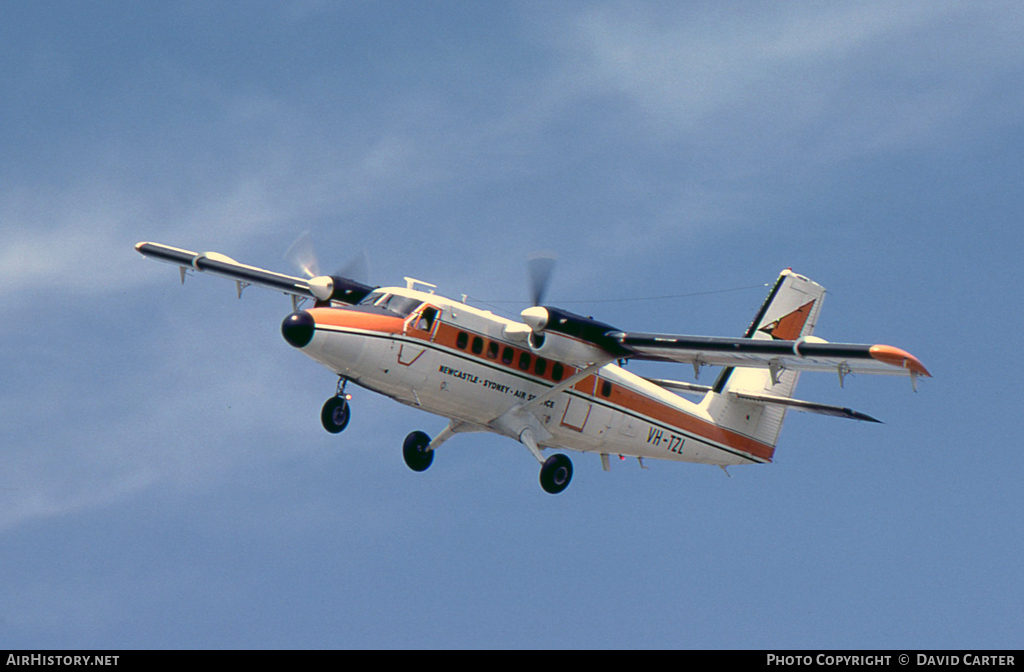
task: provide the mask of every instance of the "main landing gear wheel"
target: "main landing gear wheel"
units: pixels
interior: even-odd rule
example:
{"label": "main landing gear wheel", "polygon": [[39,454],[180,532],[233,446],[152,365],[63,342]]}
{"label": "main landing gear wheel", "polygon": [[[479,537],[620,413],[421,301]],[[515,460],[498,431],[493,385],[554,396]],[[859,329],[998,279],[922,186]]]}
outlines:
{"label": "main landing gear wheel", "polygon": [[341,432],[347,427],[350,417],[350,406],[348,400],[342,396],[336,396],[327,400],[322,409],[321,418],[323,426],[329,433],[336,434]]}
{"label": "main landing gear wheel", "polygon": [[554,454],[545,461],[540,472],[540,482],[543,489],[550,494],[558,494],[567,488],[572,479],[573,469],[571,460],[563,454]]}
{"label": "main landing gear wheel", "polygon": [[404,441],[403,448],[403,457],[408,467],[414,471],[421,472],[429,468],[432,463],[434,455],[434,451],[428,451],[427,447],[430,443],[431,439],[428,435],[421,431],[414,431],[408,435]]}

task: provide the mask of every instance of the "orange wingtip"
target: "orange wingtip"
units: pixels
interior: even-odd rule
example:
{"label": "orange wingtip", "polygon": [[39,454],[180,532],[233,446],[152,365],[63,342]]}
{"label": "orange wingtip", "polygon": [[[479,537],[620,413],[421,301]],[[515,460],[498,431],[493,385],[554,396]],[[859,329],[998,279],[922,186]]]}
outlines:
{"label": "orange wingtip", "polygon": [[870,355],[875,359],[895,367],[907,369],[911,372],[930,377],[931,375],[920,361],[915,357],[909,353],[903,350],[892,346],[884,345],[875,345],[870,348]]}

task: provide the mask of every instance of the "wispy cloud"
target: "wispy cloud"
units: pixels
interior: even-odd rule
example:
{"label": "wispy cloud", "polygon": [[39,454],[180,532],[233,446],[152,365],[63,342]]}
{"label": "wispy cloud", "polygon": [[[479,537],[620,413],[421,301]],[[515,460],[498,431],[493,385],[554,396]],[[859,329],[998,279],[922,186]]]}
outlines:
{"label": "wispy cloud", "polygon": [[685,142],[698,149],[728,149],[749,161],[766,150],[776,155],[797,153],[824,161],[870,152],[905,143],[935,141],[973,107],[984,106],[998,75],[1016,71],[1024,60],[1024,49],[1006,26],[1024,24],[1018,5],[1005,3],[966,6],[959,2],[837,5],[786,4],[755,8],[746,13],[710,5],[670,5],[659,8],[607,5],[580,13],[570,34],[567,67],[580,95],[616,97],[636,106],[636,120],[655,138]]}
{"label": "wispy cloud", "polygon": [[[4,427],[4,469],[0,479],[0,531],[34,520],[106,506],[157,488],[162,492],[190,491],[245,465],[275,460],[302,449],[302,441],[273,441],[289,433],[282,400],[306,397],[314,410],[320,395],[294,373],[301,364],[284,344],[275,349],[277,315],[287,312],[287,301],[276,296],[281,309],[268,315],[261,302],[250,298],[234,310],[224,308],[231,292],[207,305],[203,319],[171,318],[175,310],[202,311],[202,306],[163,300],[159,313],[146,309],[151,300],[136,298],[101,308],[95,299],[74,310],[65,304],[45,319],[46,330],[35,331],[32,343],[14,339],[16,328],[0,331],[0,357],[9,362],[6,371],[16,382],[0,391],[0,419]],[[322,393],[326,396],[332,378],[325,372]],[[265,338],[241,338],[247,332],[266,334]]]}
{"label": "wispy cloud", "polygon": [[[542,212],[552,201],[605,235],[589,236],[585,255],[646,249],[747,220],[781,180],[810,180],[851,158],[942,142],[976,124],[1010,123],[1022,94],[1008,82],[1024,61],[1024,48],[1016,37],[1024,19],[1016,4],[931,2],[848,6],[788,4],[738,12],[713,5],[610,4],[544,11],[518,26],[543,52],[532,68],[470,69],[451,82],[478,85],[475,97],[447,96],[443,89],[404,84],[373,93],[371,105],[347,105],[349,96],[328,79],[316,82],[316,104],[245,81],[228,84],[162,63],[159,100],[173,102],[166,119],[125,118],[134,135],[126,136],[115,122],[93,130],[93,145],[76,137],[60,180],[9,182],[0,195],[0,221],[6,235],[0,255],[0,295],[7,306],[24,294],[61,288],[78,295],[107,292],[154,276],[145,265],[109,270],[138,239],[151,238],[244,254],[250,241],[284,230],[286,239],[316,222],[372,215],[386,238],[401,234],[428,248],[442,232],[459,253],[480,247],[478,230],[456,216],[418,228],[380,216],[398,203],[420,202],[443,193],[486,215],[493,185],[508,195],[518,184],[538,204],[515,221],[497,222],[520,232],[511,242],[540,237],[546,245],[576,245],[570,226],[550,227],[564,212]],[[299,2],[289,6],[296,16],[320,15],[325,5]],[[122,95],[127,115],[150,115],[148,106],[131,108],[130,86]],[[442,65],[411,64],[433,77]],[[557,144],[575,136],[580,140],[564,149]]]}

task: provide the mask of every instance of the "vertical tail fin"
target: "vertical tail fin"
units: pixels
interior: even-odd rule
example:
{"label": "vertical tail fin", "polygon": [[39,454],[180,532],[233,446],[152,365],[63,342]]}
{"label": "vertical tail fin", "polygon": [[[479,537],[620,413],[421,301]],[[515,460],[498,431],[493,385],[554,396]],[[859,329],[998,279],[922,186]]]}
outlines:
{"label": "vertical tail fin", "polygon": [[[785,414],[784,406],[736,400],[729,392],[747,392],[792,398],[800,373],[777,367],[771,369],[727,367],[720,374],[715,384],[702,403],[717,423],[733,430],[775,447]],[[812,335],[822,308],[825,289],[809,279],[786,269],[781,273],[764,303],[743,337],[757,340],[797,340]]]}

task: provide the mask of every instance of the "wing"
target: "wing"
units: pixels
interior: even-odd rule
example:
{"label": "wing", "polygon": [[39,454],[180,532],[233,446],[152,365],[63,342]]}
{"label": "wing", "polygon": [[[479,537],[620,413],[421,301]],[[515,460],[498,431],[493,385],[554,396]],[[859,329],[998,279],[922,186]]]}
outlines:
{"label": "wing", "polygon": [[145,256],[176,265],[183,269],[191,269],[231,278],[241,283],[258,285],[281,291],[288,294],[310,298],[314,297],[305,279],[277,273],[242,264],[222,254],[213,252],[199,253],[151,242],[140,242],[134,248]]}
{"label": "wing", "polygon": [[625,332],[619,332],[609,335],[619,343],[631,359],[692,363],[696,366],[710,365],[752,368],[776,368],[797,371],[839,371],[844,375],[848,373],[907,375],[918,374],[930,377],[930,374],[919,360],[908,352],[889,345],[873,345],[830,343],[814,337],[806,337],[799,340],[766,340]]}
{"label": "wing", "polygon": [[786,268],[780,275],[764,303],[742,338],[711,337],[625,332],[609,333],[609,337],[628,353],[629,358],[692,363],[697,371],[703,364],[727,367],[715,388],[720,392],[729,376],[729,368],[768,368],[773,384],[778,382],[781,371],[837,371],[841,378],[848,373],[907,375],[914,379],[919,375],[931,376],[918,359],[904,350],[888,345],[830,343],[813,335],[825,294],[824,287]]}
{"label": "wing", "polygon": [[830,343],[813,335],[826,290],[818,284],[786,268],[782,271],[750,326],[740,338],[618,332],[607,334],[610,338],[628,352],[631,359],[692,363],[695,372],[705,365],[726,367],[715,386],[715,391],[722,392],[733,368],[770,369],[772,384],[778,383],[781,371],[837,371],[841,382],[847,373],[883,374],[909,376],[914,380],[919,376],[932,376],[919,359],[908,352],[892,345],[863,345],[852,343]]}
{"label": "wing", "polygon": [[[780,382],[781,371],[836,371],[842,377],[849,373],[905,375],[915,379],[920,375],[931,377],[919,359],[904,350],[888,345],[830,343],[813,335],[820,314],[825,292],[824,288],[807,278],[786,269],[780,274],[763,305],[741,338],[678,335],[621,331],[607,324],[550,306],[536,306],[523,311],[523,331],[537,354],[577,366],[598,361],[602,357],[691,363],[697,372],[704,365],[725,366],[713,390],[721,393],[734,369],[770,369],[772,386]],[[789,392],[779,388],[777,395],[788,396]],[[795,378],[791,378],[789,388],[795,383]]]}
{"label": "wing", "polygon": [[241,263],[225,255],[214,252],[199,253],[151,242],[140,242],[135,247],[143,256],[180,266],[182,283],[188,270],[206,272],[236,280],[239,297],[246,286],[256,285],[280,291],[296,298],[310,298],[321,301],[336,301],[350,304],[357,303],[375,288],[346,278],[331,276],[319,276],[307,279],[281,274]]}

